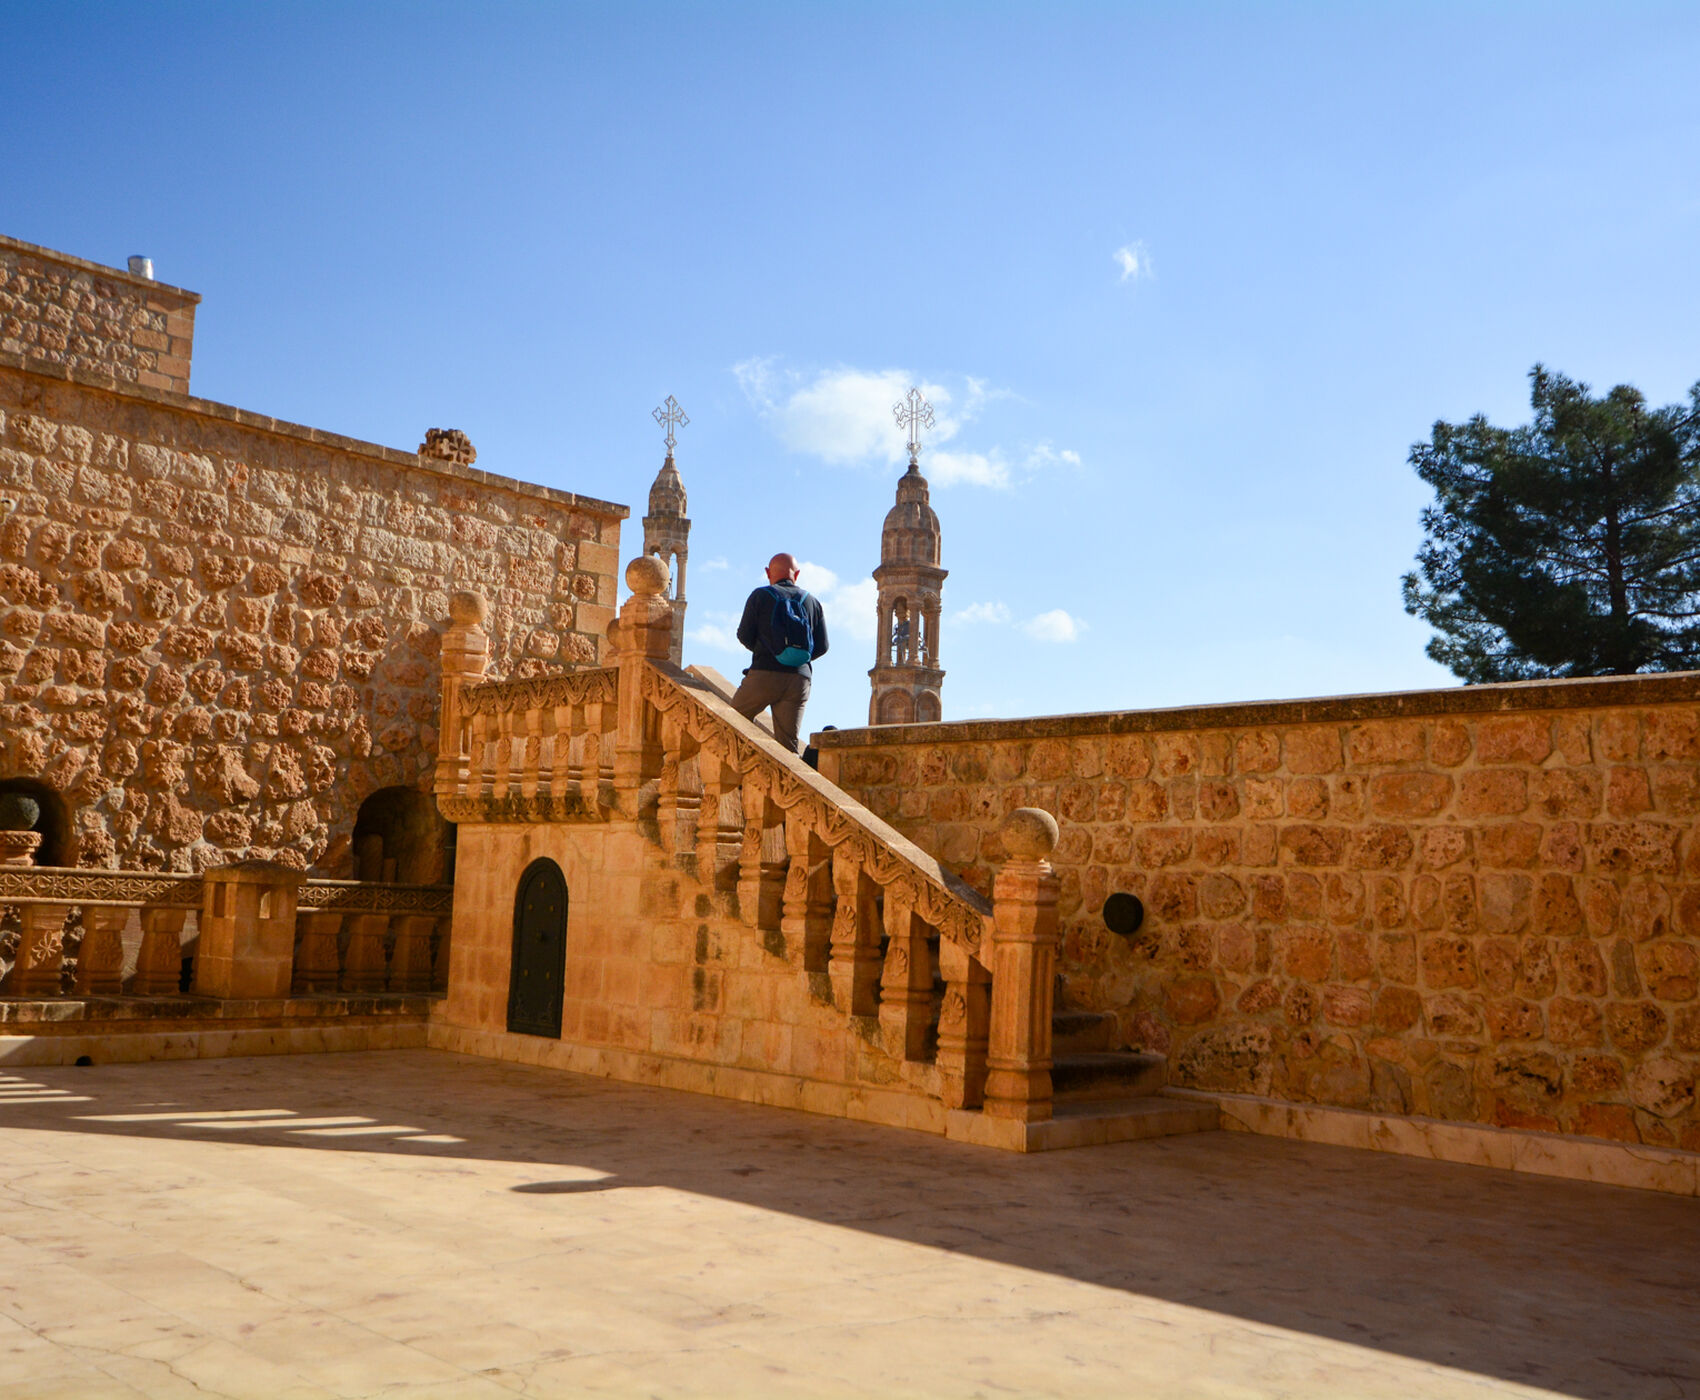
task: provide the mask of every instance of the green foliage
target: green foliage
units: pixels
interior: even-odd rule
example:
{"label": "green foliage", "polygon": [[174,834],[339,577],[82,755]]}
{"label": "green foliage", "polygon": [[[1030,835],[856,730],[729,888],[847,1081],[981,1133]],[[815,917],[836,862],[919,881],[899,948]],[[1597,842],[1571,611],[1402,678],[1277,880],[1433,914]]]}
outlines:
{"label": "green foliage", "polygon": [[1536,365],[1530,374],[1533,423],[1511,430],[1496,428],[1479,415],[1460,425],[1436,422],[1431,441],[1414,445],[1408,461],[1437,496],[1421,517],[1426,537],[1414,570],[1403,579],[1405,608],[1437,628],[1427,653],[1469,683],[1700,668],[1700,383],[1686,403],[1649,411],[1641,394],[1627,385],[1594,399],[1583,385]]}

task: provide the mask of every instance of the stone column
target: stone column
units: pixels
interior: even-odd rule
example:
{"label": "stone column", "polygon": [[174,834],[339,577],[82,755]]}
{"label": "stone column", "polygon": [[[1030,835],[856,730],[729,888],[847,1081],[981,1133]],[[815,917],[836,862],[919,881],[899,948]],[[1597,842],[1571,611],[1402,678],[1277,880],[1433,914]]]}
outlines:
{"label": "stone column", "polygon": [[311,910],[298,913],[298,936],[293,987],[296,992],[306,994],[321,994],[337,991],[339,979],[339,942],[344,916],[341,912],[326,910]]}
{"label": "stone column", "polygon": [[482,596],[473,592],[456,592],[450,598],[450,625],[444,632],[441,650],[442,694],[439,737],[439,751],[435,788],[439,796],[464,790],[469,774],[469,757],[461,735],[462,721],[459,697],[462,688],[483,678],[488,661],[489,638],[484,626],[488,607]]}
{"label": "stone column", "polygon": [[989,1004],[988,997],[989,972],[975,957],[949,939],[940,939],[940,970],[946,984],[938,1031],[938,1065],[942,1100],[947,1108],[977,1108],[983,1103],[987,1065]]}
{"label": "stone column", "polygon": [[84,934],[76,958],[75,989],[81,995],[117,995],[121,993],[124,954],[122,936],[130,911],[123,907],[85,907],[83,911]]}
{"label": "stone column", "polygon": [[436,919],[433,915],[408,914],[395,917],[395,941],[389,968],[389,990],[393,992],[420,993],[428,992],[431,987],[431,938]]}
{"label": "stone column", "polygon": [[661,750],[657,727],[648,722],[649,710],[642,693],[642,677],[652,660],[666,660],[671,646],[671,606],[664,594],[670,578],[666,563],[653,556],[639,556],[628,564],[624,575],[632,593],[619,614],[617,665],[619,673],[614,772],[614,784],[622,810],[629,816],[636,817],[639,788],[660,772]]}
{"label": "stone column", "polygon": [[151,908],[141,910],[142,939],[138,953],[136,970],[130,986],[131,994],[139,996],[175,996],[181,992],[182,958],[182,931],[189,911],[179,908]]}
{"label": "stone column", "polygon": [[1052,1020],[1057,934],[1058,879],[1047,858],[1060,835],[1055,817],[1037,808],[1020,808],[1004,820],[1000,836],[1008,859],[994,879],[990,959],[992,986],[984,1112],[1028,1122],[1047,1120],[1052,1113]]}
{"label": "stone column", "polygon": [[302,873],[292,868],[266,861],[248,861],[207,871],[203,877],[204,897],[199,943],[194,962],[194,991],[199,995],[227,999],[264,999],[288,997],[292,983],[297,894]]}
{"label": "stone column", "polygon": [[25,997],[57,996],[61,989],[64,924],[69,911],[65,905],[25,904],[20,907],[21,930],[14,965],[6,978],[3,990],[5,995]]}

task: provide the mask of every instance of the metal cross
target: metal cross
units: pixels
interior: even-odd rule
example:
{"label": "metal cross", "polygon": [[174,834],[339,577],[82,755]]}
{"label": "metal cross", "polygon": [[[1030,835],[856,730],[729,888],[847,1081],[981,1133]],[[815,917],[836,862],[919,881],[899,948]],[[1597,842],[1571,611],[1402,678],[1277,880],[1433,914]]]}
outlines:
{"label": "metal cross", "polygon": [[690,420],[673,395],[669,395],[662,406],[653,410],[653,416],[656,422],[666,428],[666,444],[668,457],[672,458],[676,444],[675,426],[687,426]]}
{"label": "metal cross", "polygon": [[934,415],[932,407],[923,397],[919,389],[912,386],[905,399],[894,405],[894,415],[898,426],[908,431],[909,462],[912,467],[917,466],[920,449],[919,433],[921,428],[932,428],[934,424]]}

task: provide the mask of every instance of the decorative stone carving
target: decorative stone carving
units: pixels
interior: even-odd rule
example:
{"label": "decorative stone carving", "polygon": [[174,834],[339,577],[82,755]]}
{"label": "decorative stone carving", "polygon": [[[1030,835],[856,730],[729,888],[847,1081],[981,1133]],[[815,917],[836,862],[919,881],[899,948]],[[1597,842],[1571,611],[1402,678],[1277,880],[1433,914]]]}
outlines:
{"label": "decorative stone carving", "polygon": [[444,461],[469,466],[477,461],[477,452],[466,433],[458,429],[431,428],[426,431],[425,439],[418,448],[418,453],[421,458]]}

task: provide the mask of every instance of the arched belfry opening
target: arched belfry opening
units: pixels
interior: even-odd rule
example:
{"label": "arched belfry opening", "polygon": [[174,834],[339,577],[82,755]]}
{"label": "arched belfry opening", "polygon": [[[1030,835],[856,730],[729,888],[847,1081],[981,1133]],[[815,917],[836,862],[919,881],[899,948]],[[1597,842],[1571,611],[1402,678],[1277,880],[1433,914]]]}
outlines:
{"label": "arched belfry opening", "polygon": [[879,630],[875,665],[871,672],[870,724],[906,723],[940,718],[943,670],[939,663],[939,625],[943,582],[948,572],[940,567],[941,537],[938,517],[931,507],[928,484],[919,471],[919,428],[932,425],[932,411],[916,389],[897,408],[898,425],[910,427],[908,470],[898,483],[894,507],[886,516],[882,532],[880,565],[873,571],[878,591]]}
{"label": "arched belfry opening", "polygon": [[519,881],[515,896],[507,1021],[509,1032],[559,1039],[562,1029],[568,898],[567,884],[560,868],[552,859],[540,858],[528,864]]}
{"label": "arched belfry opening", "polygon": [[399,786],[381,789],[363,800],[357,815],[352,838],[354,879],[409,884],[452,883],[456,827],[442,818],[430,795],[418,788]]}
{"label": "arched belfry opening", "polygon": [[40,866],[72,866],[76,864],[76,848],[75,829],[70,808],[61,795],[50,785],[35,778],[16,777],[0,779],[0,794],[15,793],[34,800],[39,811],[31,827],[42,839],[30,858],[30,863]]}

